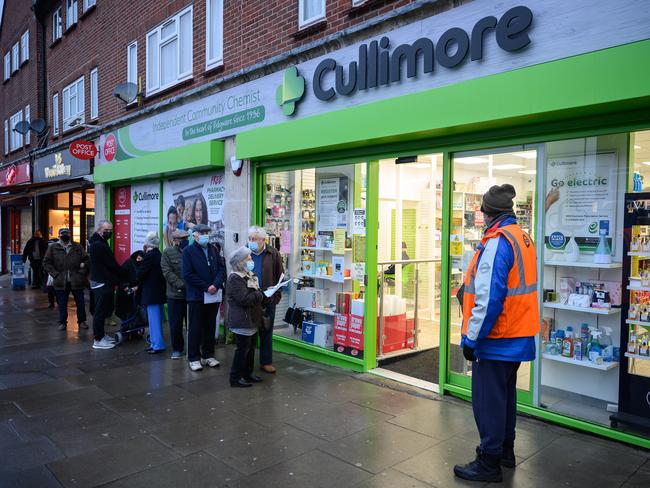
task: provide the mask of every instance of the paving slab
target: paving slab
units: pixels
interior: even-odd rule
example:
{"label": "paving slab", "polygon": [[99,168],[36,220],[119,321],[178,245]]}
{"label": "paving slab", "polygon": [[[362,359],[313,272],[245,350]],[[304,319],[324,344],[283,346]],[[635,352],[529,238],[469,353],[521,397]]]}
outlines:
{"label": "paving slab", "polygon": [[6,472],[0,467],[0,488],[61,488],[62,486],[50,471],[44,465],[16,472]]}
{"label": "paving slab", "polygon": [[0,447],[0,458],[2,461],[1,470],[7,472],[17,472],[49,463],[64,458],[64,454],[54,444],[51,440],[46,437],[41,437],[25,442],[21,441],[9,444]]}

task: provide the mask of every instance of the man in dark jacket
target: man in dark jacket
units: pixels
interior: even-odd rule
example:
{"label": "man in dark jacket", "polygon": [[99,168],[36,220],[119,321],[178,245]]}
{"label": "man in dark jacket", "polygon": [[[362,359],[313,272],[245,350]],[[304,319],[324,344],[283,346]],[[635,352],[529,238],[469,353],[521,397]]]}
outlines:
{"label": "man in dark jacket", "polygon": [[110,221],[102,220],[98,225],[96,232],[91,236],[89,250],[91,265],[90,285],[94,293],[95,301],[95,312],[93,316],[93,328],[94,338],[93,349],[110,349],[115,347],[115,340],[109,336],[105,334],[105,321],[114,312],[114,287],[120,283],[120,267],[115,258],[108,242],[112,236],[113,225]]}
{"label": "man in dark jacket", "polygon": [[[260,289],[265,290],[276,285],[283,273],[282,259],[278,251],[266,243],[267,234],[265,230],[258,226],[251,226],[248,232],[248,246],[252,253],[251,257],[254,263],[254,272],[257,276]],[[260,331],[260,363],[262,371],[273,375],[277,370],[272,363],[272,347],[273,325],[275,320],[276,306],[282,298],[279,289],[266,304],[265,314],[267,318],[268,327],[262,327]]]}
{"label": "man in dark jacket", "polygon": [[190,369],[197,371],[201,370],[204,364],[214,368],[220,364],[214,356],[216,321],[217,312],[221,302],[225,277],[225,269],[215,247],[209,244],[210,227],[203,224],[196,224],[193,229],[194,243],[186,248],[182,254],[182,275],[186,285],[186,295],[189,311],[188,340],[188,358]]}
{"label": "man in dark jacket", "polygon": [[41,231],[37,229],[34,233],[32,238],[29,239],[26,244],[23,251],[22,260],[24,264],[29,259],[32,272],[32,289],[40,288],[42,277],[42,263],[48,247],[47,243],[43,238]]}
{"label": "man in dark jacket", "polygon": [[48,275],[52,276],[59,312],[59,330],[66,330],[68,314],[67,306],[70,292],[73,296],[77,310],[77,321],[80,329],[87,329],[84,294],[89,268],[89,257],[80,244],[76,243],[71,240],[70,230],[62,227],[59,231],[59,241],[48,247],[44,260],[44,268]]}
{"label": "man in dark jacket", "polygon": [[184,352],[183,323],[187,321],[186,314],[187,307],[185,285],[182,275],[182,252],[188,243],[188,231],[176,229],[172,234],[173,245],[166,248],[163,252],[161,262],[162,272],[167,283],[166,296],[167,294],[168,315],[172,345],[172,359],[179,359],[183,356]]}

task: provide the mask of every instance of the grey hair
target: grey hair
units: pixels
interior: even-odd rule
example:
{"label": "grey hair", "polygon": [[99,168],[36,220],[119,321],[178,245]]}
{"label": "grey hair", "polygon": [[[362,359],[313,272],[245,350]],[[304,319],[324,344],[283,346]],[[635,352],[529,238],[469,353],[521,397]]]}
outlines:
{"label": "grey hair", "polygon": [[247,247],[242,246],[231,253],[229,257],[229,263],[231,267],[234,271],[241,272],[245,272],[247,271],[243,263],[244,259],[251,255],[251,250]]}
{"label": "grey hair", "polygon": [[155,247],[159,247],[160,243],[160,240],[158,235],[156,231],[151,231],[147,233],[145,242],[147,246]]}
{"label": "grey hair", "polygon": [[98,232],[100,231],[102,227],[106,224],[108,224],[112,225],[112,222],[104,219],[105,220],[100,220],[97,225],[96,230]]}
{"label": "grey hair", "polygon": [[255,225],[248,228],[248,236],[255,235],[264,239],[268,238],[267,237],[267,233],[265,229],[259,226]]}

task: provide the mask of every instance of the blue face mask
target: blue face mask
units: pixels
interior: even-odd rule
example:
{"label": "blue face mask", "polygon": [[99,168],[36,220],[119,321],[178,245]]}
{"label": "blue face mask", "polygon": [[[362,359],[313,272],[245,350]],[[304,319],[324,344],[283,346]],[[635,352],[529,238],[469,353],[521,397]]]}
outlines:
{"label": "blue face mask", "polygon": [[255,263],[252,261],[247,261],[246,263],[246,267],[249,272],[253,272],[254,271],[254,267]]}
{"label": "blue face mask", "polygon": [[248,241],[247,246],[248,244],[248,248],[253,252],[257,252],[259,250],[259,246],[257,242],[255,241]]}
{"label": "blue face mask", "polygon": [[199,244],[203,247],[207,247],[207,246],[209,242],[209,235],[200,235],[198,240]]}

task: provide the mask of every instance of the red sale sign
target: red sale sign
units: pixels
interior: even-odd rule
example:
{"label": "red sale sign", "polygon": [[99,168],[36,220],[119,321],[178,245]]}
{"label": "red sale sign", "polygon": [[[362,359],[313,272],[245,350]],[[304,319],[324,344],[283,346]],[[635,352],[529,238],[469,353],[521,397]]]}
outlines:
{"label": "red sale sign", "polygon": [[115,138],[113,134],[109,134],[106,138],[103,149],[104,155],[105,160],[109,162],[113,160],[115,157],[117,149],[117,143]]}
{"label": "red sale sign", "polygon": [[130,186],[114,188],[114,214],[113,218],[114,226],[114,249],[116,260],[121,264],[129,258],[131,253],[131,190]]}
{"label": "red sale sign", "polygon": [[97,153],[97,149],[93,143],[88,141],[74,141],[69,145],[69,150],[72,155],[78,159],[86,160],[90,160],[96,157]]}

